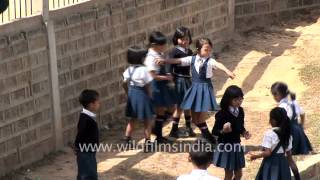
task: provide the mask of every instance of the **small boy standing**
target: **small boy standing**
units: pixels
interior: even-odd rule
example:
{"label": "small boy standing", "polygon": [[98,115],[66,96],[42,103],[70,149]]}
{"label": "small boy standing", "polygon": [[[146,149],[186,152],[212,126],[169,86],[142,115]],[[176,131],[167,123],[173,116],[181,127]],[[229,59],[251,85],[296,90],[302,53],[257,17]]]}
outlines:
{"label": "small boy standing", "polygon": [[99,131],[98,126],[96,120],[96,114],[100,108],[100,104],[99,95],[97,91],[91,90],[83,90],[79,98],[79,101],[83,108],[82,112],[80,114],[79,121],[77,127],[77,135],[75,141],[75,150],[77,158],[78,171],[77,180],[98,180],[97,170],[96,153],[96,149],[99,145]]}
{"label": "small boy standing", "polygon": [[206,151],[202,148],[191,148],[191,152],[190,150],[189,155],[188,161],[192,163],[194,168],[190,174],[183,175],[178,177],[177,180],[195,180],[199,179],[204,180],[220,180],[219,178],[212,176],[208,173],[207,169],[210,165],[213,157],[213,152],[211,151]]}

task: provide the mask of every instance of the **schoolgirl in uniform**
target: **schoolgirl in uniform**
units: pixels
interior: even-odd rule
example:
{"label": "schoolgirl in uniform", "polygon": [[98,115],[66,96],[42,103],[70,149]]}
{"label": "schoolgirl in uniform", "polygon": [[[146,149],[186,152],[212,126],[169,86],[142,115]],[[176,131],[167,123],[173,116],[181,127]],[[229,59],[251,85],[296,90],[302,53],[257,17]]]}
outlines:
{"label": "schoolgirl in uniform", "polygon": [[[292,103],[293,102],[289,100],[289,95],[291,94],[288,88],[287,84],[286,84],[282,82],[275,82],[271,87],[271,92],[275,100],[278,104],[278,107],[284,108],[285,109],[290,120],[291,131],[292,139],[293,137],[292,144],[292,154],[306,154],[313,150],[312,149],[312,148],[309,140],[305,134],[303,128],[298,124],[297,119],[297,113],[298,109],[296,105]],[[292,170],[296,180],[300,180],[300,177],[298,169],[295,162],[292,158],[289,159],[289,163],[291,170]]]}
{"label": "schoolgirl in uniform", "polygon": [[212,42],[206,38],[202,38],[196,41],[197,55],[193,56],[188,56],[183,58],[166,60],[160,59],[156,60],[158,64],[180,64],[183,66],[191,66],[192,76],[192,85],[186,93],[180,107],[185,110],[191,110],[192,120],[201,131],[202,135],[207,141],[211,143],[216,143],[214,138],[209,131],[205,120],[207,116],[207,111],[215,111],[219,109],[214,94],[213,86],[211,82],[212,75],[214,69],[219,69],[225,72],[232,79],[236,76],[222,64],[211,58],[212,48],[213,47]]}
{"label": "schoolgirl in uniform", "polygon": [[147,51],[138,47],[133,47],[128,49],[127,56],[127,60],[130,65],[123,74],[123,86],[128,96],[126,110],[126,116],[131,118],[128,123],[125,134],[125,140],[127,144],[132,144],[132,133],[134,129],[134,124],[135,120],[141,121],[144,125],[144,129],[145,143],[146,147],[151,145],[150,137],[151,129],[151,121],[154,115],[151,100],[151,83],[153,79],[147,69],[143,64],[144,59],[147,53]]}
{"label": "schoolgirl in uniform", "polygon": [[[304,132],[303,128],[298,122],[298,118],[302,116],[302,121],[300,122],[304,123],[304,114],[305,113],[301,112],[301,108],[295,99],[295,95],[291,93],[288,89],[288,87],[285,83],[279,82],[277,82],[272,85],[271,89],[274,99],[278,102],[278,106],[283,108],[286,109],[288,117],[290,118],[293,141],[292,153],[295,155],[302,154],[307,154],[311,152],[312,148],[309,140]],[[289,99],[289,94],[291,97],[291,102]]]}
{"label": "schoolgirl in uniform", "polygon": [[240,88],[234,85],[227,88],[222,98],[220,103],[221,109],[215,116],[216,120],[213,129],[213,135],[218,136],[218,145],[216,151],[214,152],[213,163],[215,166],[220,167],[225,169],[225,180],[229,180],[233,179],[240,180],[242,176],[242,170],[245,166],[244,152],[240,143],[241,141],[240,137],[242,136],[249,140],[251,134],[244,128],[244,118],[245,116],[243,108],[241,106],[243,99],[244,94]]}
{"label": "schoolgirl in uniform", "polygon": [[155,108],[156,116],[155,123],[154,132],[156,136],[156,143],[169,143],[168,139],[164,138],[162,134],[162,130],[163,124],[166,118],[165,114],[166,110],[174,106],[175,102],[176,102],[174,94],[170,92],[170,85],[173,79],[171,75],[166,73],[165,67],[159,66],[156,62],[156,58],[162,58],[163,54],[166,49],[166,37],[160,32],[151,32],[149,39],[149,47],[147,55],[144,63],[146,66],[149,72],[154,79],[151,84],[152,88],[153,105]]}
{"label": "schoolgirl in uniform", "polygon": [[[191,126],[191,114],[190,110],[183,111],[180,106],[187,91],[191,86],[191,81],[190,66],[172,65],[171,70],[171,74],[173,75],[175,84],[175,89],[177,100],[175,110],[173,116],[173,122],[171,131],[169,135],[171,137],[178,138],[178,126],[180,119],[181,114],[184,112],[184,116],[186,124],[186,129],[189,137],[194,137],[195,135]],[[185,27],[180,27],[176,29],[176,30],[173,36],[172,41],[175,46],[169,53],[169,58],[181,58],[193,55],[192,54],[192,50],[188,48],[192,42],[191,33],[189,29]]]}
{"label": "schoolgirl in uniform", "polygon": [[291,158],[292,138],[290,132],[291,129],[290,124],[290,120],[287,116],[287,112],[283,108],[277,107],[272,109],[270,113],[270,123],[273,128],[265,132],[262,144],[263,150],[260,154],[254,154],[250,153],[250,159],[253,160],[260,158],[263,158],[263,160],[255,180],[291,180],[291,176],[289,164],[287,158]]}

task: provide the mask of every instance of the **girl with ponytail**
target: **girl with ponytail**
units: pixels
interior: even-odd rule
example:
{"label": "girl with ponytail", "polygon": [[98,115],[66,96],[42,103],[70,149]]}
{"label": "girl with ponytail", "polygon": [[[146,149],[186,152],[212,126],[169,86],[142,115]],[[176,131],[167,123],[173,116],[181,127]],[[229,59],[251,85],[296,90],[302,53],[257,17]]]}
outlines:
{"label": "girl with ponytail", "polygon": [[292,147],[292,138],[290,132],[291,131],[290,120],[287,115],[287,113],[285,109],[278,107],[275,108],[270,111],[270,119],[269,121],[272,128],[265,133],[262,144],[263,150],[261,153],[255,154],[249,153],[251,154],[250,159],[253,160],[260,158],[263,158],[263,160],[255,180],[275,180],[273,179],[282,180],[290,180],[291,178],[290,170],[289,165],[288,159],[292,159],[291,151]]}
{"label": "girl with ponytail", "polygon": [[[304,113],[295,99],[296,99],[296,95],[293,93],[289,91],[288,87],[285,83],[281,82],[277,82],[272,85],[271,90],[273,96],[275,100],[278,104],[278,107],[281,107],[285,109],[290,120],[291,127],[291,131],[293,138],[293,145],[292,152],[294,155],[303,154],[307,154],[311,152],[312,150],[311,144],[304,131],[303,128],[305,117]],[[298,120],[300,116],[301,121],[300,125],[298,121]],[[289,100],[289,95],[290,97],[291,100]]]}

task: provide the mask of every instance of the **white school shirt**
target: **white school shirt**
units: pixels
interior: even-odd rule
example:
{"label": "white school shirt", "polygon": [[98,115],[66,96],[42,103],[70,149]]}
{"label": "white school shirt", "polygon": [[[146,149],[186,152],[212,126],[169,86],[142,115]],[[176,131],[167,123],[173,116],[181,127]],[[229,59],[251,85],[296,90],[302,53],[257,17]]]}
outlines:
{"label": "white school shirt", "polygon": [[[147,84],[151,82],[153,79],[153,78],[146,67],[144,66],[131,66],[127,68],[123,74],[124,81],[126,82],[130,80],[130,85],[135,86],[143,87]],[[131,80],[130,77],[130,73],[133,73],[131,77]],[[133,69],[135,68],[135,70]],[[134,70],[134,73],[133,71]]]}
{"label": "white school shirt", "polygon": [[[273,131],[279,127],[275,127],[275,128],[270,129],[266,131],[263,140],[261,147],[262,145],[262,147],[271,149],[273,151],[277,145],[280,141],[278,135]],[[289,140],[289,144],[287,148],[286,147],[286,152],[291,150],[292,148],[292,135]],[[280,147],[277,153],[284,153],[283,147]]]}
{"label": "white school shirt", "polygon": [[237,106],[236,108],[231,106],[229,106],[229,112],[235,116],[236,117],[238,117],[239,113],[239,109]]}
{"label": "white school shirt", "polygon": [[[216,68],[217,61],[214,59],[210,57],[210,58],[207,64],[206,77],[207,78],[211,78],[213,75],[213,69],[217,69],[217,66]],[[196,55],[195,63],[194,65],[197,72],[199,73],[200,66],[206,61],[208,57],[201,57],[198,55]],[[192,62],[192,57],[194,56],[186,56],[188,57],[180,58],[181,62],[181,66],[190,66]]]}
{"label": "white school shirt", "polygon": [[207,170],[194,169],[196,170],[192,170],[192,172],[190,174],[182,175],[177,178],[177,180],[222,180],[218,178],[210,175],[209,174]]}
{"label": "white school shirt", "polygon": [[162,58],[162,54],[161,54],[157,52],[152,49],[149,49],[144,62],[145,65],[149,72],[150,71],[158,71],[160,68],[160,66],[156,64],[155,59],[158,58]]}
{"label": "white school shirt", "polygon": [[293,111],[291,106],[293,102],[293,104],[294,104],[297,118],[299,118],[300,115],[304,113],[304,112],[300,106],[297,102],[298,101],[289,101],[288,98],[284,98],[279,102],[278,107],[284,108],[286,110],[287,114],[287,115],[290,119],[291,120],[293,115]]}
{"label": "white school shirt", "polygon": [[90,117],[95,120],[96,116],[96,114],[84,108],[82,109],[82,113],[88,115]]}
{"label": "white school shirt", "polygon": [[187,49],[183,47],[179,46],[176,46],[177,49],[185,53],[187,53]]}

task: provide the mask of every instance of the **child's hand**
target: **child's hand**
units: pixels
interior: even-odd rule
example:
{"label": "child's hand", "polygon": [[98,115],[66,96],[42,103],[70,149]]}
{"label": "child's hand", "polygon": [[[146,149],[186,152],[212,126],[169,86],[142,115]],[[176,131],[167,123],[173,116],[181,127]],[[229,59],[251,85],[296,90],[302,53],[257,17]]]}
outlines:
{"label": "child's hand", "polygon": [[222,131],[225,133],[229,133],[232,132],[231,123],[228,122],[224,124],[223,127]]}
{"label": "child's hand", "polygon": [[155,63],[158,65],[164,65],[165,64],[165,60],[162,58],[155,58]]}
{"label": "child's hand", "polygon": [[250,161],[254,161],[254,160],[258,159],[257,155],[256,155],[252,152],[248,152],[248,154]]}
{"label": "child's hand", "polygon": [[171,81],[173,81],[173,76],[171,74],[167,74],[169,75],[166,75],[166,80]]}
{"label": "child's hand", "polygon": [[232,79],[233,79],[237,76],[232,72],[230,71],[226,73],[228,74],[228,76]]}
{"label": "child's hand", "polygon": [[246,140],[250,139],[251,137],[251,133],[250,135],[249,131],[245,131],[243,135]]}

